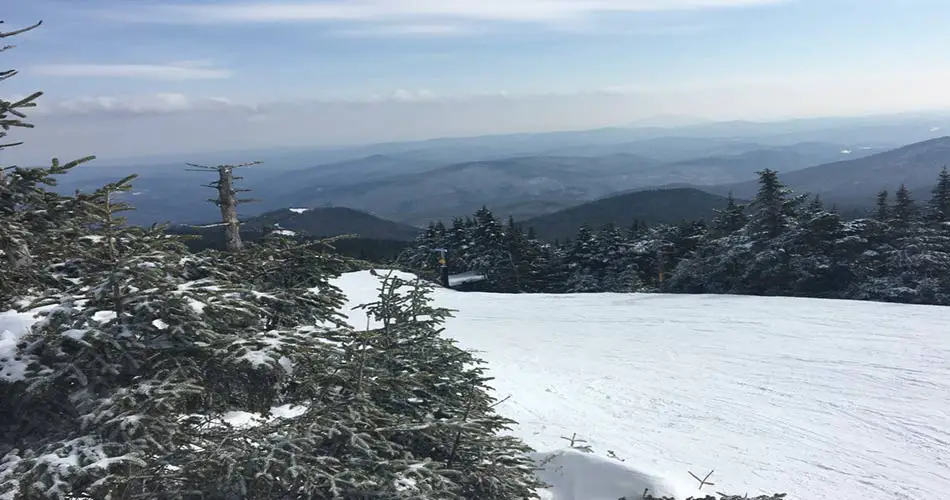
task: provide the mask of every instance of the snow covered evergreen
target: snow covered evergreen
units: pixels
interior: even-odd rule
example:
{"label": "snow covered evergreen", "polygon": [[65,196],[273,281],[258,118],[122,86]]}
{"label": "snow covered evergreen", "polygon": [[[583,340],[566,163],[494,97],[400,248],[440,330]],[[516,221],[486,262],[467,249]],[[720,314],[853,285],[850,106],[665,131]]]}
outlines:
{"label": "snow covered evergreen", "polygon": [[[345,297],[332,282],[348,265],[319,242],[304,243],[275,234],[231,252],[189,253],[179,237],[167,234],[162,226],[143,228],[126,225],[122,213],[132,208],[122,199],[136,177],[130,176],[89,193],[61,196],[44,187],[86,159],[62,165],[55,159],[48,168],[5,168],[0,179],[0,421],[0,500],[152,498],[156,499],[400,499],[531,499],[540,485],[524,442],[500,433],[514,422],[498,415],[479,360],[440,334],[447,311],[430,305],[430,286],[417,280],[387,279],[366,309],[383,326],[359,330],[343,322]],[[15,103],[0,100],[3,130],[18,125],[38,94]]]}
{"label": "snow covered evergreen", "polygon": [[845,221],[816,197],[792,193],[771,169],[760,171],[760,192],[749,204],[739,204],[732,197],[711,221],[684,221],[678,224],[624,229],[609,226],[601,228],[580,227],[574,239],[557,244],[541,241],[512,220],[499,234],[500,224],[486,207],[473,218],[456,220],[450,230],[438,222],[430,226],[402,258],[409,268],[423,273],[433,268],[434,257],[428,248],[447,248],[452,272],[477,272],[487,277],[481,290],[503,292],[581,293],[647,291],[802,296],[950,305],[950,188],[950,176],[945,169],[939,173],[930,199],[922,204],[902,185],[891,202],[886,192],[879,193],[877,210],[867,218]]}

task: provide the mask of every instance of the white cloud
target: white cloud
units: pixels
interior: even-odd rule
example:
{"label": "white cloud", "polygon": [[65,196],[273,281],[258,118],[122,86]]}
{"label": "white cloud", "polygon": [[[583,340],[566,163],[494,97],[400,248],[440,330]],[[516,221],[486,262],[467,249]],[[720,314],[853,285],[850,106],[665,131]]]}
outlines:
{"label": "white cloud", "polygon": [[370,0],[326,0],[289,2],[263,1],[205,4],[169,3],[133,6],[118,10],[112,9],[103,15],[128,21],[200,24],[235,23],[255,23],[337,21],[400,21],[424,19],[451,19],[462,20],[540,22],[562,21],[594,15],[627,12],[654,12],[729,8],[781,4],[790,0]]}
{"label": "white cloud", "polygon": [[233,72],[227,69],[215,67],[207,63],[186,61],[177,63],[161,64],[53,64],[33,66],[29,71],[38,75],[95,78],[121,78],[176,81],[216,79],[225,79],[233,76]]}
{"label": "white cloud", "polygon": [[238,104],[229,99],[221,97],[191,97],[178,93],[156,93],[143,95],[92,96],[58,100],[41,100],[31,114],[46,115],[126,115],[165,114],[192,111],[210,111],[235,110],[256,111],[256,106],[252,104]]}
{"label": "white cloud", "polygon": [[336,30],[335,34],[340,36],[358,38],[403,37],[438,37],[467,35],[473,32],[469,29],[458,25],[448,24],[394,24],[390,25],[379,25],[365,26]]}

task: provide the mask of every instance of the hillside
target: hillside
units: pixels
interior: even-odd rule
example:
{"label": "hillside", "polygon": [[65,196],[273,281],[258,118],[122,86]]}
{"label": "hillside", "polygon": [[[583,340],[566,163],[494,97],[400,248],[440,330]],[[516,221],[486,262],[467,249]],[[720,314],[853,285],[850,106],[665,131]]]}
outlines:
{"label": "hillside", "polygon": [[[553,295],[464,293],[441,289],[435,294],[436,305],[458,311],[446,324],[446,334],[486,360],[501,413],[518,421],[513,433],[542,453],[563,448],[574,433],[592,447],[601,466],[550,474],[561,478],[566,488],[548,498],[598,500],[642,497],[643,490],[632,491],[641,470],[659,476],[685,498],[696,485],[689,472],[702,476],[713,469],[714,491],[760,494],[787,492],[790,500],[862,499],[877,500],[942,498],[950,481],[950,466],[944,458],[949,435],[945,425],[950,385],[950,336],[945,335],[950,316],[949,308],[831,300],[750,297],[630,294],[567,294]],[[336,281],[353,305],[375,300],[376,279],[367,272],[347,274]],[[608,464],[628,469],[626,490],[620,482],[594,484]],[[354,328],[366,328],[366,313],[344,307]]]}
{"label": "hillside", "polygon": [[322,207],[318,208],[292,208],[273,211],[248,219],[243,226],[249,230],[278,226],[282,229],[318,237],[329,237],[347,234],[355,234],[365,238],[371,238],[406,241],[414,239],[420,231],[418,228],[383,219],[367,213],[344,207]]}
{"label": "hillside", "polygon": [[[818,193],[825,201],[847,206],[855,204],[869,206],[873,204],[875,193],[885,188],[893,193],[901,184],[906,184],[918,199],[925,199],[934,183],[939,170],[950,163],[950,136],[915,143],[896,149],[853,160],[829,163],[787,173],[779,171],[780,179],[789,187],[797,192]],[[724,195],[731,191],[738,197],[751,197],[757,192],[758,186],[755,180],[739,183],[721,185],[708,188],[710,192]]]}
{"label": "hillside", "polygon": [[[264,228],[278,229],[297,234],[315,237],[330,237],[344,235],[356,235],[362,238],[401,241],[412,241],[421,230],[414,227],[379,218],[367,213],[343,207],[321,207],[319,208],[284,208],[246,219],[242,225],[242,232],[252,233],[259,232]],[[196,233],[207,234],[223,233],[221,226],[199,227],[194,228]]]}
{"label": "hillside", "polygon": [[726,198],[692,188],[675,188],[637,191],[601,199],[524,221],[524,226],[533,227],[540,237],[550,239],[572,238],[576,234],[579,227],[585,224],[595,228],[608,224],[613,224],[619,227],[629,227],[636,220],[651,223],[674,223],[683,220],[693,220],[710,217],[715,209],[723,208],[727,202]]}
{"label": "hillside", "polygon": [[[656,166],[657,162],[632,155],[612,155],[598,158],[564,157],[526,157],[452,164],[421,173],[395,176],[382,180],[318,191],[307,188],[289,194],[284,198],[298,204],[313,206],[328,203],[347,206],[376,213],[383,217],[410,224],[421,225],[438,218],[444,219],[468,214],[482,205],[497,206],[538,203],[551,205],[555,208],[563,208],[604,196],[624,187],[637,185],[636,172]],[[522,217],[536,213],[516,214]]]}
{"label": "hillside", "polygon": [[701,186],[723,184],[730,182],[741,182],[756,177],[756,172],[766,167],[783,172],[790,172],[830,162],[867,156],[875,150],[869,149],[848,150],[832,144],[811,143],[772,149],[758,149],[734,154],[696,158],[667,164],[660,168],[647,172],[642,179],[644,185],[689,184]]}
{"label": "hillside", "polygon": [[389,177],[420,172],[438,167],[442,163],[421,159],[403,158],[379,154],[360,158],[325,164],[319,164],[307,167],[300,167],[283,171],[277,175],[267,179],[267,183],[258,187],[265,192],[284,193],[298,190],[302,186],[311,186],[311,189],[322,189],[327,187],[353,184],[383,179]]}

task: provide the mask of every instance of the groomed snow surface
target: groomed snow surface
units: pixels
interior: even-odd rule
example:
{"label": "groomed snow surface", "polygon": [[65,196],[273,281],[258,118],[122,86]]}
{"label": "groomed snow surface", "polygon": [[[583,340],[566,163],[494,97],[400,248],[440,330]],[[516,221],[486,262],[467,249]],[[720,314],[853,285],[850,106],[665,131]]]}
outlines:
{"label": "groomed snow surface", "polygon": [[[699,493],[689,471],[701,477],[715,470],[702,492],[757,495],[785,492],[790,500],[938,500],[950,490],[950,308],[811,299],[633,294],[517,295],[466,293],[438,289],[435,304],[457,310],[446,326],[446,333],[488,362],[498,398],[511,397],[497,409],[520,423],[514,432],[546,458],[568,445],[562,437],[577,433],[596,452],[592,455],[569,451],[549,461],[540,476],[555,487],[543,494],[552,500],[616,500],[622,496],[640,499],[646,487],[655,495],[672,494],[681,499]],[[336,280],[353,305],[374,301],[379,279],[361,271]],[[349,311],[352,326],[366,328],[365,312]]]}

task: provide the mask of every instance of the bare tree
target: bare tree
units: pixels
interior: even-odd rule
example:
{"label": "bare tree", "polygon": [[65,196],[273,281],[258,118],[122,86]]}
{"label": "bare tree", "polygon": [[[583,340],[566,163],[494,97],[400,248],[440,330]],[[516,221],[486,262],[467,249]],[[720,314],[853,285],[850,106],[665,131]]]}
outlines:
{"label": "bare tree", "polygon": [[216,171],[219,179],[204,186],[217,190],[219,196],[208,200],[220,208],[223,226],[225,227],[226,249],[231,252],[242,251],[243,245],[240,234],[240,222],[237,212],[237,208],[239,204],[257,201],[253,199],[240,199],[238,193],[249,192],[249,189],[235,189],[234,181],[243,179],[240,177],[234,177],[233,169],[248,167],[262,163],[258,161],[236,165],[219,165],[214,167],[187,163],[191,171]]}

